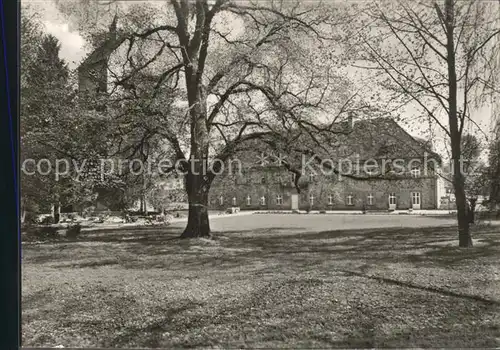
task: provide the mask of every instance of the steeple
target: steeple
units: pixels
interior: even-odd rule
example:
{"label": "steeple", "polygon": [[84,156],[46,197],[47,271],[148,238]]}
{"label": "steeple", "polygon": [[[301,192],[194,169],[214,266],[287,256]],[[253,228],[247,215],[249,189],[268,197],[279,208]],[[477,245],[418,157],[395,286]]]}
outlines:
{"label": "steeple", "polygon": [[97,46],[95,50],[91,52],[78,68],[79,80],[79,88],[80,92],[89,92],[106,93],[107,89],[107,80],[108,70],[107,64],[111,55],[121,44],[125,39],[124,37],[118,38],[117,22],[118,18],[116,13],[107,31],[104,36],[104,40]]}

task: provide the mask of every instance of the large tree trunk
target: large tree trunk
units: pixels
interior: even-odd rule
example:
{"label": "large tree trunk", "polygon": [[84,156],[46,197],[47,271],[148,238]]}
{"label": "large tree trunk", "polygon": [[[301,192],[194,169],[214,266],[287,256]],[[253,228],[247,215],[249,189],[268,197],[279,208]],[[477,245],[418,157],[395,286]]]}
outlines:
{"label": "large tree trunk", "polygon": [[[201,85],[196,86],[192,78],[187,80],[188,96],[190,102],[191,132],[191,152],[189,168],[185,179],[186,189],[188,196],[189,206],[188,223],[180,238],[210,237],[210,230],[208,214],[208,195],[213,176],[208,173],[208,153],[209,147],[208,132],[206,120],[207,116],[206,101],[206,96]],[[189,78],[189,72],[185,73]]]}
{"label": "large tree trunk", "polygon": [[475,222],[475,211],[477,199],[475,198],[470,198],[469,201],[468,213],[469,221],[470,224],[474,224]]}
{"label": "large tree trunk", "polygon": [[[213,176],[207,173],[207,164],[209,152],[209,127],[207,111],[207,91],[203,84],[204,69],[207,52],[210,24],[213,15],[208,13],[201,3],[196,4],[196,31],[191,37],[188,32],[189,10],[187,6],[174,6],[179,25],[177,31],[180,44],[183,48],[183,57],[185,81],[189,105],[190,127],[190,162],[186,177],[186,190],[188,195],[189,207],[188,223],[180,238],[210,237],[210,230],[208,214],[208,195]],[[182,154],[181,150],[176,151]]]}
{"label": "large tree trunk", "polygon": [[26,206],[24,200],[21,200],[20,206],[21,212],[21,224],[22,226],[25,222],[26,212]]}
{"label": "large tree trunk", "polygon": [[465,183],[461,165],[461,124],[459,128],[458,118],[457,97],[458,87],[456,69],[456,57],[454,37],[454,32],[455,20],[454,16],[455,12],[453,0],[445,0],[445,16],[447,41],[446,42],[448,66],[448,86],[449,94],[448,103],[449,109],[448,113],[452,155],[453,161],[453,182],[456,200],[459,240],[459,247],[472,247],[472,242],[469,230],[469,222],[467,214],[467,206],[464,185]]}
{"label": "large tree trunk", "polygon": [[210,229],[208,213],[208,197],[210,185],[209,181],[205,178],[207,176],[191,174],[191,173],[187,175],[186,189],[188,194],[189,206],[188,221],[185,229],[180,238],[187,238],[210,237]]}
{"label": "large tree trunk", "polygon": [[53,220],[55,224],[58,224],[60,220],[60,204],[59,202],[55,202],[53,206]]}
{"label": "large tree trunk", "polygon": [[460,169],[455,170],[454,183],[457,211],[458,228],[459,238],[459,247],[472,247],[472,241],[470,233],[469,214],[468,216],[467,204],[464,187],[464,183],[463,176]]}
{"label": "large tree trunk", "polygon": [[139,210],[140,214],[144,215],[145,214],[144,209],[144,199],[142,195],[141,195],[139,199]]}

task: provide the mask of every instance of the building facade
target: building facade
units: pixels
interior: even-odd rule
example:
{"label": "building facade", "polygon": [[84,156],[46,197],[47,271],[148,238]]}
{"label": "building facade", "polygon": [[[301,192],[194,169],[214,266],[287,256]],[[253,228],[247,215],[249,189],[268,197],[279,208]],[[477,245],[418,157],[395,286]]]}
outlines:
{"label": "building facade", "polygon": [[317,168],[311,171],[310,167],[301,169],[298,175],[281,163],[281,155],[266,154],[264,149],[255,145],[240,153],[233,165],[238,165],[241,169],[217,176],[211,186],[209,202],[211,209],[223,210],[229,207],[238,207],[242,210],[359,210],[364,209],[369,210],[436,209],[440,207],[442,187],[436,174],[436,165],[440,162],[439,157],[424,143],[408,134],[404,129],[391,119],[381,118],[355,122],[352,131],[345,141],[349,155],[343,161],[350,160],[352,169],[339,174],[334,173],[331,169]]}

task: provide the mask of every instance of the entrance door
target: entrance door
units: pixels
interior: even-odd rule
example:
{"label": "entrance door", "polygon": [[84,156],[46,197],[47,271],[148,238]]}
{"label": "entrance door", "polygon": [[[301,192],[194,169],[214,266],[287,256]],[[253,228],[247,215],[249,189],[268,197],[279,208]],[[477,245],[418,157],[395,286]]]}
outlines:
{"label": "entrance door", "polygon": [[395,193],[390,193],[389,196],[388,200],[389,202],[389,210],[395,210],[396,208],[396,197]]}
{"label": "entrance door", "polygon": [[298,206],[299,198],[298,194],[292,194],[291,197],[291,209],[294,210],[298,210]]}
{"label": "entrance door", "polygon": [[411,192],[412,204],[412,208],[416,210],[422,209],[421,208],[421,196],[420,192]]}

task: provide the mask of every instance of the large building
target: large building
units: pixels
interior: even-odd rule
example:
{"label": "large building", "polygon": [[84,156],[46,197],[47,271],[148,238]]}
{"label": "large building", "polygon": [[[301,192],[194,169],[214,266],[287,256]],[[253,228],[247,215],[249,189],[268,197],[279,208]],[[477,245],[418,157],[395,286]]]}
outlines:
{"label": "large building", "polygon": [[291,172],[280,162],[281,155],[266,154],[265,149],[254,144],[237,155],[238,162],[233,161],[234,167],[240,162],[241,171],[226,172],[216,177],[211,187],[209,203],[212,209],[225,209],[229,207],[238,207],[242,210],[358,210],[365,208],[370,210],[437,209],[440,205],[443,189],[435,170],[440,161],[429,145],[410,135],[392,119],[380,118],[369,120],[359,120],[351,126],[352,130],[342,141],[342,146],[346,155],[342,162],[351,162],[353,170],[343,175],[334,174],[330,171],[324,173],[319,169],[312,171],[301,170],[298,175]]}
{"label": "large building", "polygon": [[[368,210],[425,209],[439,209],[441,199],[445,194],[439,177],[434,173],[435,161],[439,159],[430,145],[410,135],[392,119],[386,118],[353,121],[350,117],[342,126],[350,129],[348,135],[338,140],[339,146],[330,145],[336,161],[340,158],[351,161],[356,169],[342,175],[325,173],[321,171],[313,172],[303,169],[298,173],[293,173],[285,166],[279,162],[280,156],[274,157],[271,150],[265,148],[262,143],[254,143],[236,155],[241,164],[241,170],[231,173],[225,172],[215,178],[210,191],[209,205],[211,209],[225,210],[229,207],[239,207],[243,210],[358,210],[364,208]],[[124,40],[117,35],[116,17],[101,43],[84,61],[79,68],[79,90],[88,94],[107,93],[107,65],[110,55]],[[162,186],[162,191],[177,191],[184,184],[174,177],[169,177]],[[390,169],[392,162],[397,160],[404,163],[405,167],[404,171],[395,172]],[[370,161],[370,169],[364,168],[365,161]]]}

